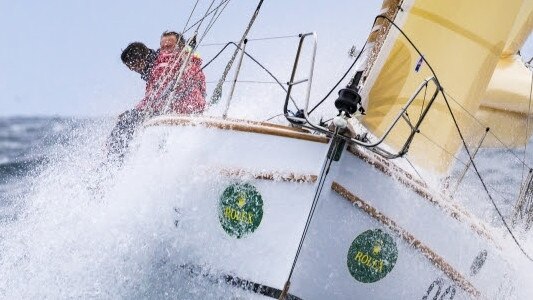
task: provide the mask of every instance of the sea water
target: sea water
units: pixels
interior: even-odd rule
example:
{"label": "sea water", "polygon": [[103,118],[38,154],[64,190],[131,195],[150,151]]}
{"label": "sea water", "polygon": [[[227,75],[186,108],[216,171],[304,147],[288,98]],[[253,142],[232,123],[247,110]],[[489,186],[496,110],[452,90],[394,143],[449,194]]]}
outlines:
{"label": "sea water", "polygon": [[[185,195],[195,186],[209,186],[201,175],[194,172],[194,157],[184,157],[173,163],[186,169],[172,182],[153,182],[150,175],[164,172],[165,168],[151,163],[149,157],[139,157],[140,163],[149,164],[143,173],[126,167],[116,171],[102,167],[106,150],[106,137],[113,124],[114,119],[2,118],[0,122],[0,299],[84,298],[108,299],[113,298],[246,299],[252,297],[239,289],[231,288],[221,279],[193,270],[180,268],[180,257],[191,255],[181,246],[188,239],[197,238],[196,234],[183,235],[176,232],[174,222],[179,220],[178,212],[172,210],[159,199],[173,196],[175,201],[188,201],[176,194],[163,197],[148,197],[153,194],[165,193],[159,186],[169,184],[178,185]],[[533,297],[533,291],[529,283],[533,277],[533,264],[521,255],[495,215],[490,203],[479,203],[465,196],[465,207],[483,207],[475,213],[493,225],[510,254],[508,258],[517,273],[504,275],[516,284],[510,294],[512,298],[523,299]],[[504,182],[503,188],[512,194],[516,173],[520,169],[514,160],[497,159],[506,154],[492,151],[479,153],[480,163],[490,161],[490,172],[481,168],[489,183]],[[527,252],[533,252],[533,239],[523,232],[518,232],[517,236]],[[510,204],[498,198],[497,203],[508,218],[512,210]],[[473,175],[469,174],[464,184],[466,188],[477,189]],[[196,143],[192,136],[187,142],[192,150]],[[214,251],[216,245],[206,245],[205,251]]]}

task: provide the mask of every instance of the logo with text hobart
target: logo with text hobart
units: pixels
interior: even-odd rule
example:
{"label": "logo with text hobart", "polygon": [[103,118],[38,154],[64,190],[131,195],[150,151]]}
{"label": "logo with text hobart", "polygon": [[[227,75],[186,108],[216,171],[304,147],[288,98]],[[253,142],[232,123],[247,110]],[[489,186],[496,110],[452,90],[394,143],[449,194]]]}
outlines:
{"label": "logo with text hobart", "polygon": [[393,268],[396,262],[398,255],[398,251],[395,243],[391,236],[378,229],[376,230],[368,230],[356,237],[348,251],[347,263],[350,274],[357,280],[364,283],[370,283],[375,282],[385,277]]}
{"label": "logo with text hobart", "polygon": [[253,185],[237,183],[231,185],[224,190],[220,199],[219,212],[219,219],[224,230],[230,235],[237,238],[240,238],[253,232],[257,229],[261,222],[263,214],[263,201],[261,195]]}

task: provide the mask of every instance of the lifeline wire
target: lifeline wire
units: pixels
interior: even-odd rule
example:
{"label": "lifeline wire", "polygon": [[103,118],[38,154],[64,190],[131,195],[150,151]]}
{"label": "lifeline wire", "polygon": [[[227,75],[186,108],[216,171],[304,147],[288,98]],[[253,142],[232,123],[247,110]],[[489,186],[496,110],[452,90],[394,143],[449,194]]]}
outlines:
{"label": "lifeline wire", "polygon": [[[247,39],[248,42],[253,41],[261,41],[266,40],[281,39],[290,38],[299,37],[299,35],[287,35],[283,36],[277,36],[269,37],[257,38],[253,38]],[[218,46],[225,45],[228,43],[207,43],[200,46]]]}
{"label": "lifeline wire", "polygon": [[[262,69],[272,78],[276,81],[281,88],[287,93],[288,91],[278,78],[262,64],[255,58],[251,55],[248,52],[244,51],[244,54],[254,62]],[[212,59],[203,66],[201,70],[203,70],[213,62],[229,45],[233,45],[239,49],[243,50],[240,46],[233,42],[228,42]],[[298,111],[299,109],[294,99],[293,99],[291,95],[290,98],[292,102],[295,106]],[[225,79],[224,82],[226,82]]]}
{"label": "lifeline wire", "polygon": [[[510,147],[506,144],[496,135],[491,131],[488,133],[495,138],[506,150],[506,151],[510,153],[517,158],[520,162],[522,164],[528,167],[528,168],[532,168],[515,153],[514,153]],[[485,127],[489,127],[484,124],[478,119],[469,111],[463,106],[451,95],[447,92],[443,90],[443,95],[445,94],[454,102],[464,111],[473,119],[480,125],[484,126]]]}

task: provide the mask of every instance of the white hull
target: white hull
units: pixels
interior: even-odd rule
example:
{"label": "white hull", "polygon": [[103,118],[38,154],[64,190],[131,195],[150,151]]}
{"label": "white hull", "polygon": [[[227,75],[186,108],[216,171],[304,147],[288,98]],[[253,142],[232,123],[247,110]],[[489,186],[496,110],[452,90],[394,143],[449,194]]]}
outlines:
{"label": "white hull", "polygon": [[[151,120],[138,140],[138,149],[124,167],[136,169],[140,174],[146,168],[163,169],[161,173],[174,175],[151,179],[161,188],[147,197],[164,197],[169,210],[175,210],[176,225],[169,219],[169,226],[175,226],[179,245],[174,263],[186,269],[198,265],[202,272],[226,275],[269,287],[278,292],[284,288],[315,193],[316,181],[328,150],[327,139],[278,126],[198,117],[169,116]],[[341,161],[333,163],[291,281],[289,294],[306,299],[422,299],[433,282],[428,299],[432,299],[439,288],[442,299],[482,298],[502,297],[503,274],[509,273],[509,267],[500,257],[498,248],[491,240],[490,234],[469,215],[426,193],[423,186],[405,174],[375,157],[354,150],[342,152]],[[391,270],[372,283],[362,283],[349,273],[348,253],[353,241],[364,231],[379,229],[394,240],[397,258]],[[227,206],[220,206],[229,187],[241,187],[246,183],[262,198],[260,223],[257,212],[231,212]],[[483,250],[487,251],[487,259],[475,275],[471,271],[472,262]],[[187,190],[175,183],[184,176],[188,176],[190,184]],[[185,159],[195,165],[194,170],[184,170],[179,163]],[[249,227],[235,228],[235,222],[248,223]],[[359,254],[358,259],[371,265],[371,260]],[[234,223],[223,223],[224,218],[233,219]],[[182,142],[193,137],[194,143]]]}

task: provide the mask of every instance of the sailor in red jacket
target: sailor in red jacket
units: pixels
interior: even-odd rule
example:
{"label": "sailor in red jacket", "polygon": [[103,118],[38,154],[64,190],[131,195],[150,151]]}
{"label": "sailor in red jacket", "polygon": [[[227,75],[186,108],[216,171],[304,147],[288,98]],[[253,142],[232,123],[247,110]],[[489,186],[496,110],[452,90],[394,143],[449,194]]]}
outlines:
{"label": "sailor in red jacket", "polygon": [[[198,55],[192,53],[190,49],[183,50],[185,46],[185,42],[182,36],[174,32],[164,32],[161,38],[161,47],[154,62],[149,54],[153,53],[143,43],[132,43],[124,51],[121,58],[126,65],[132,70],[141,73],[142,66],[149,65],[150,70],[146,77],[147,81],[145,97],[135,108],[121,114],[108,139],[108,159],[122,161],[124,155],[136,129],[147,118],[167,113],[190,114],[203,112],[206,106],[205,97],[206,93],[205,82],[205,77],[201,69],[202,61]],[[178,82],[178,77],[181,70],[182,74]]]}
{"label": "sailor in red jacket", "polygon": [[141,102],[137,104],[136,109],[145,112],[150,116],[159,115],[168,113],[187,114],[201,113],[205,109],[206,103],[205,98],[206,94],[205,77],[201,69],[202,61],[197,53],[191,53],[192,49],[185,45],[183,38],[179,36],[174,37],[180,42],[174,44],[176,47],[168,47],[164,40],[166,34],[171,36],[176,33],[163,33],[160,52],[153,65],[149,79],[147,83],[145,96]]}

